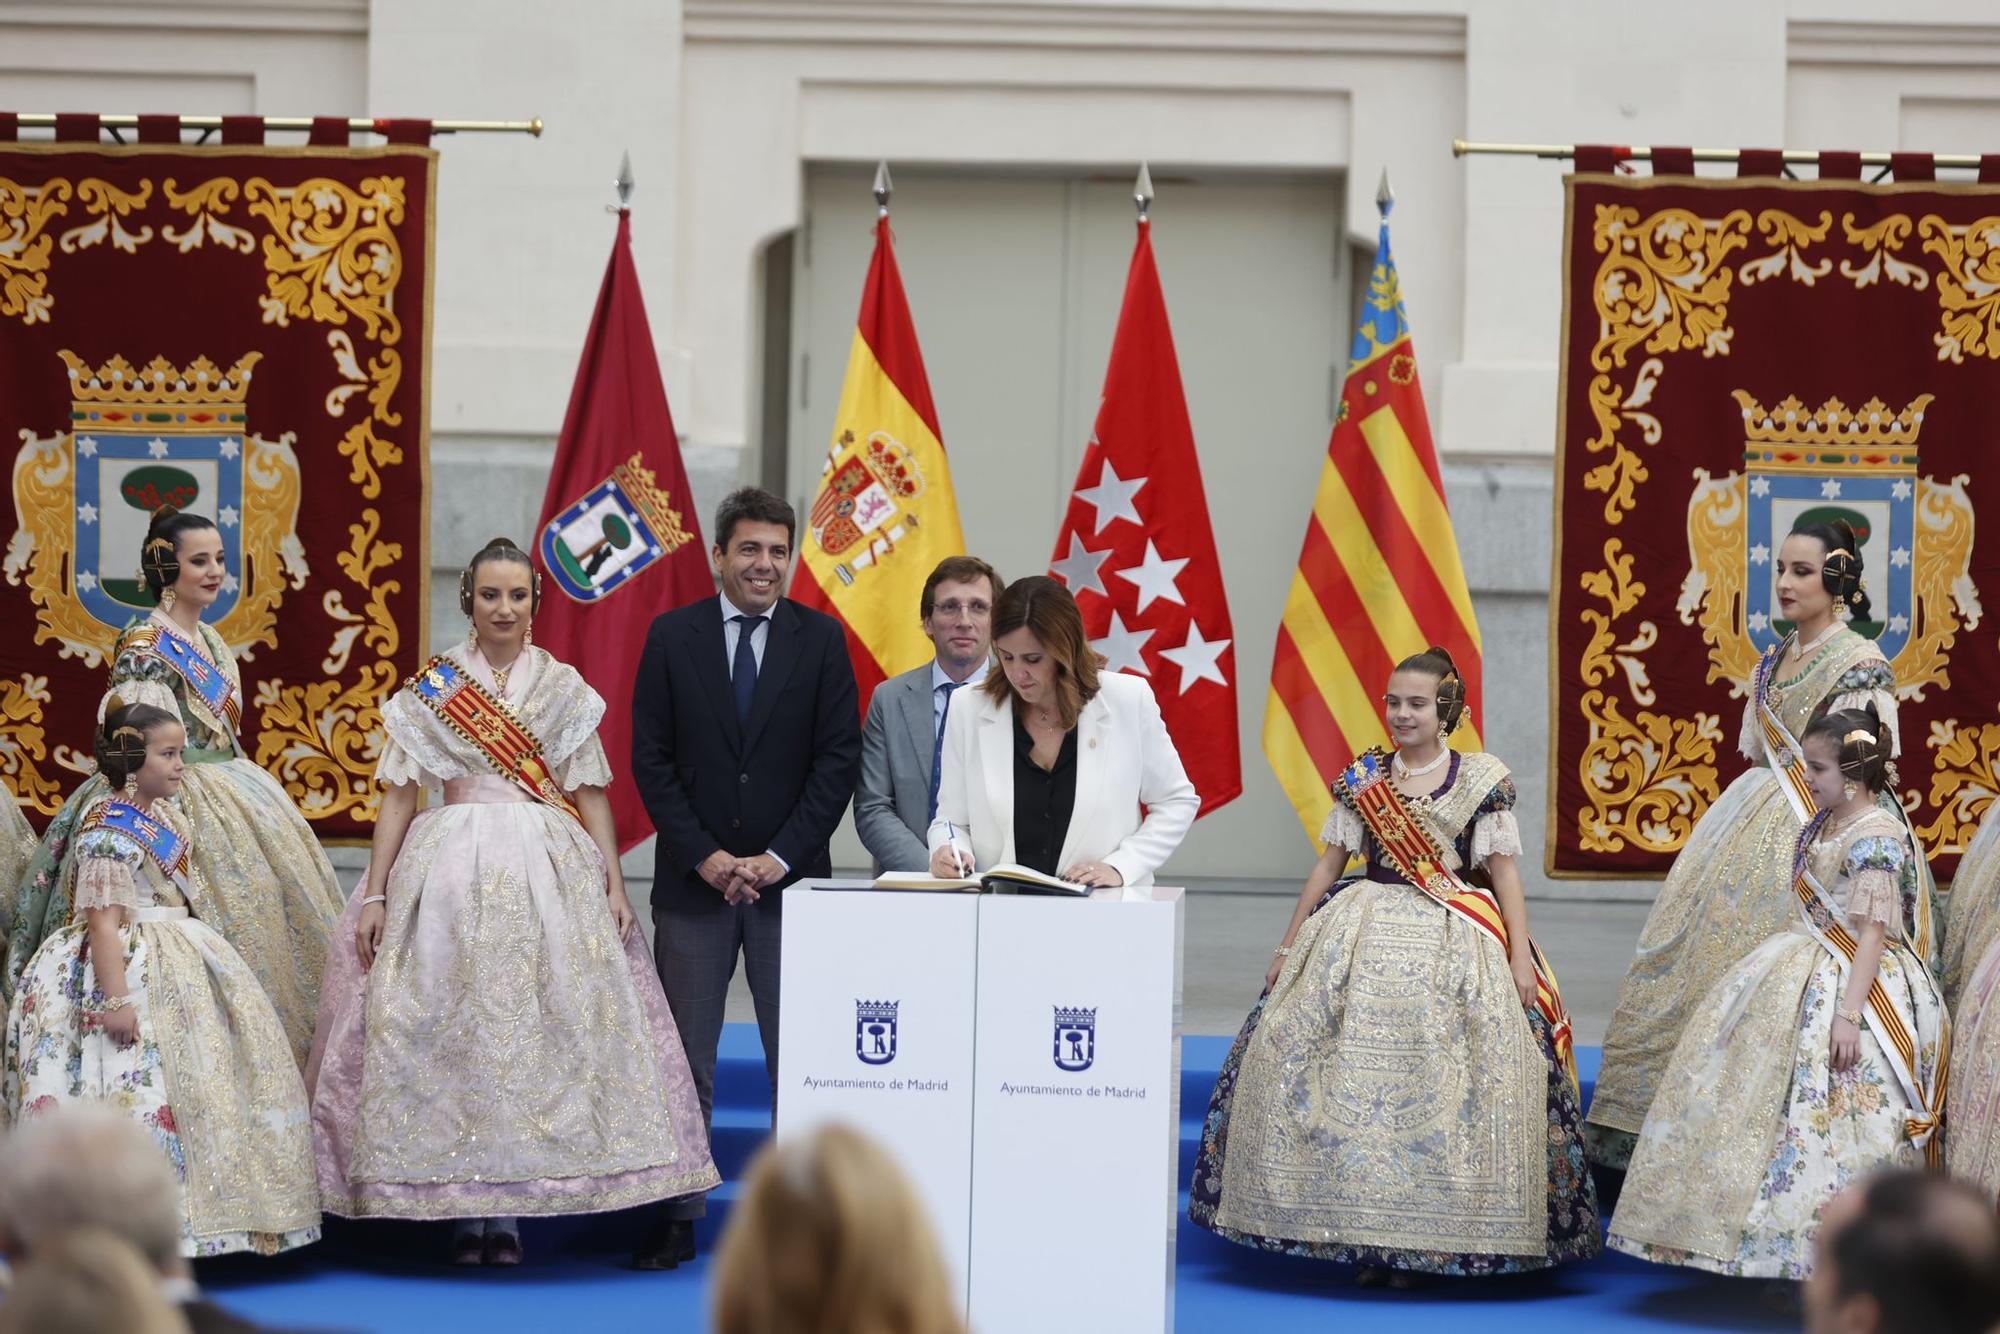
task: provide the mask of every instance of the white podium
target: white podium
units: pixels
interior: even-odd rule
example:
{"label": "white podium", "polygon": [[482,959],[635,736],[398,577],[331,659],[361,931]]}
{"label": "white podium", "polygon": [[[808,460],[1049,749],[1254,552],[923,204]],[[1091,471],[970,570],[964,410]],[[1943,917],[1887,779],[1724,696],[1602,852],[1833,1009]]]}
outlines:
{"label": "white podium", "polygon": [[859,1126],[893,1149],[926,1203],[964,1294],[969,1323],[983,1334],[1075,1328],[1109,1331],[1171,1331],[1178,1186],[1178,1085],[1183,897],[1179,888],[1102,890],[1085,900],[1033,896],[862,892],[854,882],[806,882],[786,891],[777,1134],[787,1139],[832,1119]]}

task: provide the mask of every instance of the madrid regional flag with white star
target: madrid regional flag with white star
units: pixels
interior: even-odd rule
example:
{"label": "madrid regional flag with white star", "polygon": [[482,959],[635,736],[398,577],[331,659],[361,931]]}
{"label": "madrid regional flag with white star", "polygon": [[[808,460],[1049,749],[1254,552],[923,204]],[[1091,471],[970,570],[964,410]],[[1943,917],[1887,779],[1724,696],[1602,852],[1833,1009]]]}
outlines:
{"label": "madrid regional flag with white star", "polygon": [[1050,569],[1075,595],[1093,645],[1112,669],[1148,678],[1205,814],[1240,796],[1242,787],[1232,626],[1164,300],[1153,256],[1149,222],[1141,220],[1093,436],[1084,455]]}

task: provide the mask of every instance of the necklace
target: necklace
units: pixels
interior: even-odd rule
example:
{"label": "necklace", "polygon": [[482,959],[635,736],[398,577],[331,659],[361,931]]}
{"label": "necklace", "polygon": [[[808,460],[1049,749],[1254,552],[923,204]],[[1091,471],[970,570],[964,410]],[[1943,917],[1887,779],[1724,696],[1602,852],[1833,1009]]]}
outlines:
{"label": "necklace", "polygon": [[1412,778],[1421,777],[1434,771],[1447,760],[1451,752],[1449,748],[1441,747],[1437,756],[1419,767],[1412,768],[1404,760],[1400,751],[1393,757],[1392,766],[1398,776],[1404,778]]}
{"label": "necklace", "polygon": [[1836,617],[1826,629],[1809,641],[1795,642],[1794,651],[1795,657],[1801,660],[1824,644],[1843,627]]}

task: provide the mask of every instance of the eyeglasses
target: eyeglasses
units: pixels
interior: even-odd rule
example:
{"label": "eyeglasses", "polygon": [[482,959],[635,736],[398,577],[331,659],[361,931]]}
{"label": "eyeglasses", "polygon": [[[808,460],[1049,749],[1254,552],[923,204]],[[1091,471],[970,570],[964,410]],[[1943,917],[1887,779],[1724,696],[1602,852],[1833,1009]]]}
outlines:
{"label": "eyeglasses", "polygon": [[963,614],[968,614],[975,617],[989,615],[991,611],[990,603],[982,600],[975,600],[968,602],[954,599],[949,601],[934,603],[933,614],[955,618]]}

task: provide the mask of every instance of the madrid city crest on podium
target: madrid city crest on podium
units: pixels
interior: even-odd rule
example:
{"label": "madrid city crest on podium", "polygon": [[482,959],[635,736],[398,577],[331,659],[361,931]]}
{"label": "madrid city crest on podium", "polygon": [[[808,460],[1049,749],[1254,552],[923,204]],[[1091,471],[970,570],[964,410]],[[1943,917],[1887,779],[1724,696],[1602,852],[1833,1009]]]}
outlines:
{"label": "madrid city crest on podium", "polygon": [[864,1064],[885,1065],[893,1061],[897,1053],[897,1036],[899,1001],[873,1001],[856,999],[855,1044],[856,1055]]}
{"label": "madrid city crest on podium", "polygon": [[302,492],[291,432],[273,441],[249,432],[246,401],[258,352],[247,353],[225,373],[205,357],[181,369],[158,357],[138,371],[120,356],[95,369],[64,349],[72,400],[70,429],[43,438],[26,431],[13,473],[17,528],[8,545],[4,570],[9,583],[28,583],[37,605],[36,643],[57,640],[60,654],[97,666],[124,625],[152,609],[138,567],[140,548],[154,512],[166,504],[213,519],[223,540],[226,575],[217,600],[205,617],[232,647],[246,654],[254,644],[275,644],[276,613],[286,584],[301,587],[309,571],[295,527]]}
{"label": "madrid city crest on podium", "polygon": [[615,467],[611,475],[557,515],[539,534],[540,555],[557,588],[577,602],[592,602],[603,599],[691,539],[669,493],[659,488],[654,473],[643,465],[643,455],[637,452]]}
{"label": "madrid city crest on podium", "polygon": [[1057,1068],[1069,1072],[1079,1072],[1089,1069],[1094,1062],[1095,1044],[1096,1008],[1068,1008],[1054,1007],[1054,1063]]}
{"label": "madrid city crest on podium", "polygon": [[1711,649],[1708,680],[1727,679],[1739,696],[1746,691],[1761,653],[1779,643],[1792,627],[1779,616],[1775,601],[1776,562],[1783,539],[1798,524],[1845,520],[1858,536],[1872,610],[1850,628],[1877,641],[1894,674],[1899,696],[1920,696],[1927,686],[1948,687],[1947,654],[1961,626],[1975,628],[1983,613],[1970,573],[1975,518],[1964,474],[1943,483],[1919,473],[1919,438],[1931,394],[1920,395],[1899,413],[1874,397],[1852,411],[1837,397],[1813,411],[1792,396],[1767,409],[1746,391],[1736,390],[1744,431],[1743,468],[1718,479],[1697,468],[1687,518],[1691,565],[1676,608],[1683,624],[1699,624]]}

